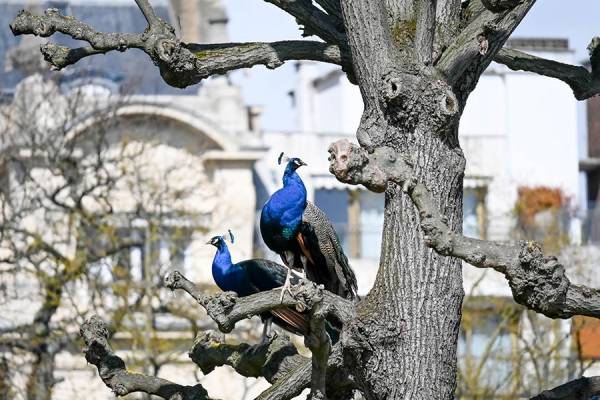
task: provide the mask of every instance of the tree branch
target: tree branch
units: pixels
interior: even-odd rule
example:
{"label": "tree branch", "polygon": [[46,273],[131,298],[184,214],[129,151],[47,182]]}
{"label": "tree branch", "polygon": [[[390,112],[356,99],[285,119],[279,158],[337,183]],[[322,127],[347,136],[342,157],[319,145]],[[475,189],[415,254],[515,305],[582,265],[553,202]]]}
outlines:
{"label": "tree branch", "polygon": [[231,366],[241,375],[247,377],[265,377],[268,382],[272,384],[302,364],[309,363],[309,359],[300,355],[287,335],[274,335],[268,346],[261,346],[255,351],[250,351],[254,347],[246,343],[236,344],[226,344],[223,334],[215,332],[208,332],[199,340],[195,342],[194,347],[190,350],[189,355],[193,362],[197,364],[205,375],[211,372],[216,368],[225,365]]}
{"label": "tree branch", "polygon": [[150,4],[148,0],[135,0],[136,3],[144,16],[150,28],[160,23],[160,19]]}
{"label": "tree branch", "polygon": [[[272,399],[276,400],[292,398],[300,394],[302,390],[310,386],[312,371],[311,360],[298,354],[296,347],[291,343],[287,335],[277,335],[272,339],[268,347],[263,346],[256,352],[248,351],[253,347],[245,343],[236,345],[225,343],[223,335],[213,332],[209,332],[196,342],[190,353],[190,357],[201,369],[204,374],[208,374],[216,368],[225,365],[231,366],[241,375],[247,377],[254,377],[263,376],[272,386],[263,392],[258,398],[263,399]],[[333,352],[327,363],[327,373],[325,381],[328,397],[332,399],[342,393],[357,389],[356,385],[344,369],[341,346],[334,346]]]}
{"label": "tree branch", "polygon": [[199,384],[192,386],[183,386],[160,378],[128,372],[123,360],[116,355],[108,343],[108,332],[106,324],[97,316],[93,316],[82,324],[80,334],[88,348],[85,352],[86,359],[89,363],[97,366],[99,374],[104,383],[118,396],[123,396],[135,392],[143,392],[155,395],[168,400],[198,400],[209,399],[207,391]]}
{"label": "tree branch", "polygon": [[311,351],[312,355],[311,387],[310,399],[326,399],[326,383],[327,363],[331,350],[331,340],[325,329],[325,319],[328,313],[328,308],[324,306],[322,297],[321,300],[316,302],[310,311],[310,331],[309,335],[305,337],[305,344]]}
{"label": "tree branch", "polygon": [[[569,85],[573,91],[575,97],[579,100],[584,100],[600,93],[600,71],[596,69],[589,72],[585,67],[571,65],[538,57],[514,49],[502,48],[493,60],[497,62],[505,65],[512,70],[521,70],[535,73],[549,77],[558,79]],[[600,48],[600,38],[595,37],[588,47],[590,54],[593,58]]]}
{"label": "tree branch", "polygon": [[334,20],[335,24],[335,28],[340,32],[344,32],[345,28],[343,22],[343,18],[339,0],[315,0],[317,4],[319,4],[328,15]]}
{"label": "tree branch", "polygon": [[453,86],[457,84],[467,84],[465,96],[473,89],[480,75],[493,59],[511,34],[537,0],[523,0],[522,3],[507,11],[497,14],[486,9],[482,11],[480,1],[473,1],[469,7],[476,10],[476,16],[461,32],[442,55],[437,64],[438,69],[445,77],[447,83]]}
{"label": "tree branch", "polygon": [[[226,364],[235,368],[237,372],[245,376],[265,376],[269,382],[276,382],[261,395],[260,399],[277,399],[290,398],[298,394],[306,387],[311,386],[311,398],[325,398],[326,388],[337,391],[355,388],[344,372],[340,375],[338,370],[343,365],[341,356],[330,358],[331,348],[331,341],[325,330],[325,317],[330,313],[345,323],[354,317],[355,309],[353,303],[320,288],[313,282],[303,279],[298,286],[294,288],[294,297],[286,292],[282,301],[280,300],[281,290],[277,289],[241,298],[237,298],[233,292],[218,293],[206,297],[196,285],[175,271],[166,278],[166,286],[172,290],[181,289],[190,294],[199,304],[203,306],[222,332],[230,332],[239,320],[277,308],[290,307],[310,310],[310,322],[311,332],[305,339],[305,343],[312,353],[312,362],[299,355],[288,339],[273,339],[267,349],[260,349],[254,353],[248,352],[249,344],[229,345],[223,344],[223,340],[214,335],[207,335],[196,344],[190,355],[205,373],[209,372],[217,366]],[[337,379],[331,379],[334,374],[344,377],[342,383]],[[341,353],[341,347],[337,346],[337,351]]]}
{"label": "tree branch", "polygon": [[176,270],[165,278],[167,288],[172,290],[181,289],[187,292],[201,305],[205,308],[208,314],[217,324],[221,332],[228,333],[233,329],[238,321],[275,309],[290,307],[295,307],[299,309],[312,309],[316,303],[322,301],[327,312],[338,318],[344,324],[355,316],[355,308],[352,302],[342,298],[324,290],[311,281],[302,278],[298,286],[294,288],[295,296],[285,293],[282,301],[280,300],[281,290],[277,289],[241,298],[238,298],[234,292],[225,292],[206,296],[199,290],[195,284],[187,279]]}
{"label": "tree branch", "polygon": [[395,152],[391,147],[379,147],[371,154],[354,144],[350,144],[347,140],[341,140],[330,145],[330,170],[341,182],[353,184],[362,184],[372,191],[383,192],[387,187],[389,181],[400,185],[413,202],[420,214],[425,243],[439,254],[459,258],[477,267],[484,268],[492,268],[506,276],[516,302],[551,318],[568,318],[574,315],[582,315],[600,318],[600,290],[572,284],[565,275],[564,268],[554,256],[543,256],[538,243],[522,241],[517,244],[486,241],[466,237],[451,231],[448,225],[448,218],[440,213],[435,200],[430,191],[416,179],[411,160]]}
{"label": "tree branch", "polygon": [[155,25],[150,25],[142,34],[120,33],[109,34],[98,32],[87,25],[70,17],[64,16],[58,11],[50,9],[46,11],[44,16],[37,16],[25,11],[21,11],[10,26],[14,35],[31,34],[44,37],[48,37],[57,32],[68,35],[75,39],[86,41],[91,45],[74,49],[59,46],[53,43],[48,43],[42,46],[41,50],[46,60],[50,62],[54,69],[61,69],[91,55],[102,54],[113,50],[124,51],[129,48],[135,48],[143,50],[159,68],[163,79],[171,86],[183,88],[197,83],[213,74],[223,74],[232,70],[260,65],[273,69],[282,65],[285,61],[305,59],[325,62],[341,65],[350,63],[349,53],[341,54],[339,46],[325,43],[308,41],[285,41],[270,43],[235,43],[202,45],[182,43],[175,35],[173,28],[163,21]]}
{"label": "tree branch", "polygon": [[336,24],[332,17],[316,7],[312,5],[312,1],[308,0],[264,0],[280,8],[297,19],[298,23],[305,27],[303,36],[307,36],[316,35],[328,43],[332,44],[336,44],[347,49],[347,39],[345,34],[336,29]]}
{"label": "tree branch", "polygon": [[600,377],[596,376],[594,377],[582,377],[576,380],[564,384],[552,389],[544,391],[530,400],[587,400],[595,396],[600,395]]}
{"label": "tree branch", "polygon": [[419,0],[418,4],[417,19],[416,33],[414,50],[415,52],[415,58],[419,63],[427,65],[432,62],[433,45],[436,22],[436,0]]}

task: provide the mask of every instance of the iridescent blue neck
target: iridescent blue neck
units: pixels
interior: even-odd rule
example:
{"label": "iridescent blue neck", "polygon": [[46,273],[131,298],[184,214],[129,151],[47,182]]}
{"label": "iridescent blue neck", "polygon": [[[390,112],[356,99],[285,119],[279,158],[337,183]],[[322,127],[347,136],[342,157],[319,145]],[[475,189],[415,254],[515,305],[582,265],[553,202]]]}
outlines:
{"label": "iridescent blue neck", "polygon": [[305,186],[302,180],[298,174],[295,169],[292,168],[291,164],[288,164],[284,172],[282,180],[283,182],[284,188],[293,188],[297,190],[301,195],[304,199],[303,200],[305,203],[307,194]]}
{"label": "iridescent blue neck", "polygon": [[221,271],[224,271],[229,268],[232,264],[231,256],[227,246],[223,239],[220,240],[220,245],[217,250],[217,252],[213,260],[213,276],[216,268]]}

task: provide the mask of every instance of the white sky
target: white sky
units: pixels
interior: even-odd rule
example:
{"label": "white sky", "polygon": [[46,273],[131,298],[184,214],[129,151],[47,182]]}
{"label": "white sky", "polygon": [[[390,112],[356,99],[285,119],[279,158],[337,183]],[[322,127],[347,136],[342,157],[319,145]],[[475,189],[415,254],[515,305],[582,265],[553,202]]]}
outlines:
{"label": "white sky", "polygon": [[[536,37],[569,38],[570,47],[575,51],[575,60],[587,59],[587,47],[593,36],[600,36],[598,25],[598,17],[600,13],[600,0],[538,0],[512,37]],[[291,101],[287,93],[293,89],[294,77],[294,61],[288,61],[285,65],[275,70],[268,70],[261,65],[248,70],[232,73],[232,80],[243,86],[247,104],[265,106],[261,121],[264,130],[283,130],[288,131],[293,129],[293,117],[291,111]],[[231,41],[268,41],[302,39],[294,18],[273,5],[261,0],[222,0],[227,10],[229,21],[228,28]]]}

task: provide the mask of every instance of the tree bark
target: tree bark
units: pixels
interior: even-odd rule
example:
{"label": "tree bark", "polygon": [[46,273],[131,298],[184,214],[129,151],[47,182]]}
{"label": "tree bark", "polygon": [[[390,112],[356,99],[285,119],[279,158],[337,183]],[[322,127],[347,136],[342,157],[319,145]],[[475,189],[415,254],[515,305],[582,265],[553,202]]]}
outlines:
{"label": "tree bark", "polygon": [[[418,232],[420,228],[420,216],[414,205],[398,185],[390,183],[386,191],[385,220],[380,267],[375,284],[370,294],[358,307],[358,318],[349,328],[362,342],[350,347],[360,369],[357,373],[363,383],[367,399],[433,398],[438,399],[453,399],[456,386],[456,346],[463,294],[461,264],[457,259],[441,256],[429,249]],[[457,129],[451,128],[440,135],[419,129],[407,134],[397,147],[398,153],[409,153],[418,168],[418,175],[433,191],[443,214],[447,216],[454,231],[461,231],[462,211],[462,179],[464,159],[456,137]]]}

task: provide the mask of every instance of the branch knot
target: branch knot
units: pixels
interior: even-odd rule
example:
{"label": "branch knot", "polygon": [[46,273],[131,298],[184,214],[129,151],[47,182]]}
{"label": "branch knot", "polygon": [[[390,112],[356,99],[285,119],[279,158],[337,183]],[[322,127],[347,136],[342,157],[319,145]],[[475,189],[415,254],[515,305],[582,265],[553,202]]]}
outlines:
{"label": "branch knot", "polygon": [[519,265],[509,267],[507,278],[511,287],[515,301],[552,318],[566,318],[570,315],[561,311],[561,307],[555,307],[560,303],[564,303],[570,284],[563,267],[554,256],[543,257],[540,246],[535,242],[521,241],[519,244],[521,248],[519,255]]}

